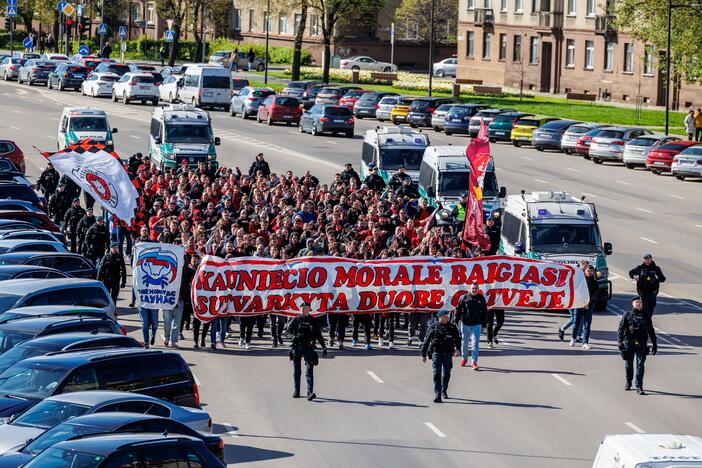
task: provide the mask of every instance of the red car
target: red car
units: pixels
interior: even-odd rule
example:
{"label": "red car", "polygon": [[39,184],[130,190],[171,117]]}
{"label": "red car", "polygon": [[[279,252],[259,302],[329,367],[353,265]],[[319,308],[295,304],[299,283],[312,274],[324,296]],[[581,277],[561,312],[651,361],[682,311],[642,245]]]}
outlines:
{"label": "red car", "polygon": [[279,95],[269,95],[258,108],[256,122],[266,121],[267,125],[273,125],[274,122],[284,122],[290,125],[294,123],[299,126],[299,124],[302,112],[298,98]]}
{"label": "red car", "polygon": [[575,150],[576,153],[582,155],[582,157],[586,159],[590,159],[589,154],[589,149],[593,138],[600,134],[602,130],[607,127],[602,127],[591,130],[577,140]]}
{"label": "red car", "polygon": [[88,70],[88,74],[92,72],[103,60],[101,58],[93,56],[84,56],[75,63],[84,66]]}
{"label": "red car", "polygon": [[0,210],[0,219],[7,219],[26,222],[29,223],[42,230],[46,230],[59,233],[61,232],[61,228],[52,221],[47,214],[40,212],[19,211],[13,210]]}
{"label": "red car", "polygon": [[354,105],[363,94],[373,92],[369,90],[362,90],[352,90],[347,92],[339,101],[339,105],[344,106],[352,110],[353,110]]}
{"label": "red car", "polygon": [[10,140],[6,140],[2,139],[0,142],[0,157],[6,158],[10,160],[24,175],[26,171],[25,159],[22,151],[17,145],[17,144]]}
{"label": "red car", "polygon": [[698,145],[700,142],[690,141],[682,141],[682,140],[664,144],[650,151],[646,159],[646,166],[653,174],[660,175],[664,172],[671,172],[671,166],[673,162],[673,158],[687,148]]}

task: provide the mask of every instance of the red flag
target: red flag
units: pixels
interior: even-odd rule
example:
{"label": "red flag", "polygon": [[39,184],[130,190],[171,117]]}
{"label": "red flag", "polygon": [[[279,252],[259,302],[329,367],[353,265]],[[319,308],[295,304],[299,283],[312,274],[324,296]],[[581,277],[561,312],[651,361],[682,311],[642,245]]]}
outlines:
{"label": "red flag", "polygon": [[484,216],[482,202],[482,187],[485,172],[490,159],[490,151],[487,126],[481,119],[481,126],[477,137],[471,140],[466,150],[466,155],[468,159],[470,168],[469,181],[469,191],[464,224],[463,238],[465,242],[479,246],[482,250],[488,250],[490,246],[489,238],[485,232],[484,225]]}

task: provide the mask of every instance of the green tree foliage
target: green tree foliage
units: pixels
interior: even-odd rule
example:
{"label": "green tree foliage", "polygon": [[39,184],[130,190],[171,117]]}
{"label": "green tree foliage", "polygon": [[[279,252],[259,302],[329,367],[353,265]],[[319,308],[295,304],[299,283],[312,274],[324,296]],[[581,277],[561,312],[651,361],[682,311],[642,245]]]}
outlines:
{"label": "green tree foliage", "polygon": [[[396,30],[401,31],[406,29],[410,31],[412,36],[416,32],[418,42],[428,42],[430,34],[431,0],[403,0],[400,6],[395,13]],[[435,21],[434,34],[434,41],[441,43],[456,43],[458,0],[435,0],[434,17]]]}

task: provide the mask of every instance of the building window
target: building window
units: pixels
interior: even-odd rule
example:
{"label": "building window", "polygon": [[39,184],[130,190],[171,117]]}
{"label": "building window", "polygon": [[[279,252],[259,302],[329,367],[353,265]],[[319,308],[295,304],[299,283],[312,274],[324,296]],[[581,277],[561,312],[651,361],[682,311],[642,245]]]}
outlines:
{"label": "building window", "polygon": [[279,17],[278,26],[278,33],[281,34],[287,34],[287,19],[288,19],[286,15],[285,16],[281,14]]}
{"label": "building window", "polygon": [[575,66],[575,39],[566,39],[566,55],[565,66],[572,68]]}
{"label": "building window", "polygon": [[475,0],[467,0],[467,9],[470,10],[474,9],[475,7]]}
{"label": "building window", "polygon": [[522,39],[520,35],[516,35],[514,36],[513,45],[513,61],[516,62],[521,62],[521,51]]}
{"label": "building window", "polygon": [[614,61],[615,43],[611,41],[607,41],[605,45],[605,49],[604,70],[607,71],[613,71]]}
{"label": "building window", "polygon": [[595,0],[587,0],[586,7],[586,12],[587,16],[595,16],[595,4],[596,6]]}
{"label": "building window", "polygon": [[539,42],[538,37],[531,37],[530,39],[529,64],[534,64],[538,63],[538,48]]}
{"label": "building window", "polygon": [[413,21],[408,18],[404,28],[404,39],[409,40],[414,40],[418,39],[419,33],[419,21]]}
{"label": "building window", "polygon": [[264,12],[263,32],[265,33],[267,32],[271,32],[271,17],[269,12]]}
{"label": "building window", "polygon": [[624,43],[624,57],[623,72],[633,72],[633,43]]}
{"label": "building window", "polygon": [[594,45],[594,41],[586,40],[585,43],[585,56],[584,67],[587,69],[594,69],[594,51],[595,53]]}
{"label": "building window", "polygon": [[492,9],[493,5],[492,4],[492,0],[484,0],[484,8],[488,9]]}
{"label": "building window", "polygon": [[515,12],[518,13],[523,13],[523,0],[515,0]]}
{"label": "building window", "polygon": [[241,28],[241,9],[234,9],[234,29],[240,32]]}
{"label": "building window", "polygon": [[319,35],[319,17],[316,15],[311,15],[310,22],[310,35],[313,36]]}
{"label": "building window", "polygon": [[248,31],[252,33],[255,29],[255,10],[250,8],[249,13],[249,24]]}
{"label": "building window", "polygon": [[483,32],[483,43],[482,58],[485,59],[490,59],[491,37],[491,33],[487,32]]}
{"label": "building window", "polygon": [[507,0],[500,0],[500,9],[502,12],[506,12],[507,10]]}
{"label": "building window", "polygon": [[654,50],[652,45],[646,45],[644,49],[644,58],[643,75],[653,75],[654,71],[653,66],[653,50]]}
{"label": "building window", "polygon": [[568,0],[567,3],[567,14],[573,16],[577,15],[576,14],[576,0]]}
{"label": "building window", "polygon": [[466,57],[469,58],[473,58],[474,56],[474,41],[475,33],[472,31],[468,31],[467,33],[466,50]]}
{"label": "building window", "polygon": [[132,4],[131,12],[131,16],[132,22],[142,21],[141,12],[141,4],[135,3],[136,4]]}
{"label": "building window", "polygon": [[540,8],[539,1],[540,0],[531,0],[531,12],[532,14],[538,12]]}
{"label": "building window", "polygon": [[146,13],[146,18],[145,18],[148,23],[153,24],[155,19],[155,6],[152,2],[147,4]]}
{"label": "building window", "polygon": [[499,60],[504,60],[506,59],[507,49],[507,34],[500,34],[499,39]]}

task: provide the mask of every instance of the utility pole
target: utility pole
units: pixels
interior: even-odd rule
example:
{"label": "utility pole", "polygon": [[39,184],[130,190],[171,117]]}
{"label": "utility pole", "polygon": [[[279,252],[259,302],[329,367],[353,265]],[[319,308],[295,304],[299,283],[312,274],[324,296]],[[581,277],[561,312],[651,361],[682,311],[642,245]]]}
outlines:
{"label": "utility pole", "polygon": [[270,0],[267,0],[267,7],[265,27],[265,47],[264,66],[265,64],[264,73],[264,84],[268,84],[268,62],[269,42],[269,38],[271,22],[270,12],[271,8],[271,4]]}
{"label": "utility pole", "polygon": [[431,0],[430,25],[429,50],[429,75],[428,96],[432,96],[433,65],[434,51],[433,52],[434,32],[434,20],[435,4],[435,0]]}
{"label": "utility pole", "polygon": [[[101,0],[101,6],[100,21],[101,23],[105,23],[104,16],[104,0]],[[102,51],[104,44],[104,40],[105,36],[104,34],[100,34],[100,53],[102,53]]]}
{"label": "utility pole", "polygon": [[669,133],[669,119],[670,105],[669,101],[670,97],[670,79],[671,57],[671,28],[672,4],[672,0],[668,0],[667,5],[667,35],[666,58],[666,70],[665,74],[666,78],[665,93],[665,125],[664,132],[667,136]]}
{"label": "utility pole", "polygon": [[391,65],[394,65],[394,56],[395,36],[395,24],[396,23],[392,22],[390,28],[391,53],[390,60]]}

